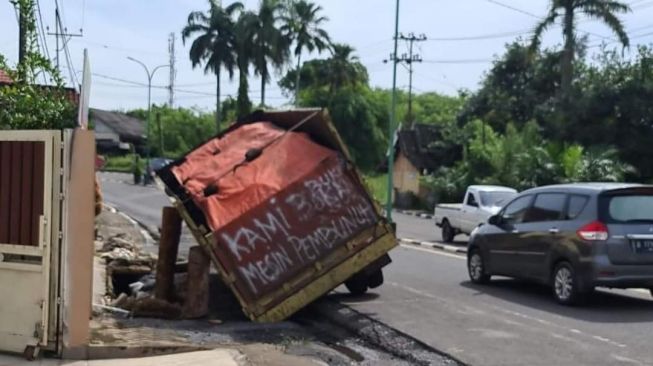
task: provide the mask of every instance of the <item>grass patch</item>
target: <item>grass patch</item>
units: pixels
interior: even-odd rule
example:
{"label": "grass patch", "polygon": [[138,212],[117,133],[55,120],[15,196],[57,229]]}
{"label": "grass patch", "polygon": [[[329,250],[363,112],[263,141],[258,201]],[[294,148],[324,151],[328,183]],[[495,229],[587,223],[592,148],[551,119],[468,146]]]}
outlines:
{"label": "grass patch", "polygon": [[[132,154],[121,156],[106,156],[106,165],[104,166],[104,170],[129,173],[133,173],[134,155]],[[139,161],[141,169],[141,172],[144,171],[145,165],[144,159],[140,159]]]}
{"label": "grass patch", "polygon": [[366,182],[373,196],[377,201],[383,205],[387,202],[387,174],[378,174],[376,175],[364,175],[364,179]]}

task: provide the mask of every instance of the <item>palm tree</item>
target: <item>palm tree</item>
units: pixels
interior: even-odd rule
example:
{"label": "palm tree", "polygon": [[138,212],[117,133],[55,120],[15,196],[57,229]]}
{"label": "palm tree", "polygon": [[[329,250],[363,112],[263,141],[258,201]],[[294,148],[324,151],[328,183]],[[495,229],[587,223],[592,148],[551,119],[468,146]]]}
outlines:
{"label": "palm tree", "polygon": [[237,116],[241,117],[249,113],[251,109],[251,102],[248,95],[248,86],[249,67],[253,60],[253,33],[254,29],[253,25],[257,22],[257,15],[249,10],[241,14],[236,24],[236,35],[235,40],[236,62],[239,73],[239,83],[237,99]]}
{"label": "palm tree", "polygon": [[266,86],[270,81],[270,71],[268,66],[271,65],[278,70],[286,63],[289,57],[289,46],[286,39],[276,25],[281,18],[281,13],[283,10],[283,5],[277,0],[262,0],[257,15],[250,18],[251,23],[248,27],[251,33],[251,60],[255,74],[261,77],[261,98],[260,105],[265,106],[265,92]]}
{"label": "palm tree", "polygon": [[204,64],[204,73],[215,72],[217,82],[216,91],[217,96],[216,107],[216,128],[219,133],[221,120],[220,101],[221,97],[220,88],[221,71],[223,68],[228,72],[230,80],[233,79],[234,69],[236,65],[235,44],[235,23],[233,19],[234,15],[245,7],[239,2],[235,2],[225,8],[222,7],[219,0],[209,0],[210,8],[208,12],[195,11],[189,14],[187,24],[182,31],[182,40],[185,45],[187,39],[193,35],[197,34],[190,48],[189,55],[193,68]]}
{"label": "palm tree", "polygon": [[295,102],[297,102],[300,86],[300,79],[301,59],[302,52],[306,49],[310,52],[316,50],[320,52],[329,47],[330,43],[330,38],[327,32],[320,27],[324,22],[329,21],[327,17],[319,15],[322,7],[304,0],[299,0],[292,3],[291,7],[283,17],[283,22],[282,31],[289,43],[295,42],[294,54],[297,58]]}
{"label": "palm tree", "polygon": [[583,14],[589,18],[603,21],[618,37],[624,48],[629,47],[629,39],[624,29],[623,24],[616,14],[621,13],[626,13],[630,11],[630,6],[617,0],[551,0],[549,11],[547,15],[536,27],[534,31],[531,45],[531,49],[534,50],[538,48],[540,44],[542,35],[549,27],[555,24],[558,18],[562,18],[562,22],[564,42],[564,46],[561,65],[562,77],[562,95],[565,100],[570,94],[573,75],[573,61],[576,48],[576,32],[577,18],[579,14]]}
{"label": "palm tree", "polygon": [[332,92],[346,85],[350,85],[355,86],[359,84],[363,84],[367,82],[368,78],[367,72],[360,62],[360,59],[354,55],[355,49],[349,45],[345,44],[333,44],[331,48],[332,56],[328,61],[329,69],[327,77],[330,91]]}

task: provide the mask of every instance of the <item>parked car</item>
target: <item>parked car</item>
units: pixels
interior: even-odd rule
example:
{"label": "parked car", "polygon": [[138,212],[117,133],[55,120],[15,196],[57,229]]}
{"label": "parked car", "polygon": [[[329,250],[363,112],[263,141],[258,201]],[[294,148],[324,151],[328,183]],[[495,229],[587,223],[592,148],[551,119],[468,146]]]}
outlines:
{"label": "parked car", "polygon": [[474,185],[468,187],[462,204],[442,204],[436,205],[434,212],[434,217],[436,225],[441,228],[443,242],[452,242],[457,234],[469,234],[478,226],[486,222],[488,218],[499,211],[504,204],[517,195],[517,190],[508,187],[481,185]]}
{"label": "parked car", "polygon": [[574,304],[583,301],[596,287],[653,289],[653,186],[611,183],[580,183],[575,184],[541,187],[522,192],[496,215],[491,217],[488,225],[484,225],[474,232],[470,239],[468,251],[468,270],[471,281],[475,283],[487,283],[494,274],[536,281],[551,286],[556,300],[562,304]]}

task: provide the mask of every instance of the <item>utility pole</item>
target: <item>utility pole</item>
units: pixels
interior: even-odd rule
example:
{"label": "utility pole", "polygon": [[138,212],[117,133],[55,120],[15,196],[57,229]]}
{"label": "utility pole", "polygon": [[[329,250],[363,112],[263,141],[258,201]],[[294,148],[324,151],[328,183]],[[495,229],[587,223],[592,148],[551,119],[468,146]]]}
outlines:
{"label": "utility pole", "polygon": [[[59,37],[61,37],[64,45],[64,48],[67,41],[66,38],[75,37],[82,37],[83,35],[81,28],[80,33],[76,34],[68,33],[68,29],[63,26],[60,15],[58,1],[55,1],[55,33],[49,32],[46,34],[50,35],[55,36],[56,42],[56,67],[58,71],[60,68],[60,58],[59,54],[61,50],[59,46]],[[49,27],[46,29],[49,30]]]}
{"label": "utility pole", "polygon": [[[394,141],[396,113],[396,94],[397,64],[396,60],[393,64],[393,76],[392,99],[390,118],[389,129],[388,165],[387,197],[386,212],[387,221],[392,224],[393,192],[393,176],[394,154]],[[394,42],[394,49],[393,56],[397,54],[398,42],[399,16],[400,0],[396,0],[395,19]]]}
{"label": "utility pole", "polygon": [[[399,39],[403,41],[407,41],[409,44],[409,54],[404,53],[398,58],[395,53],[390,55],[390,60],[392,60],[396,63],[405,63],[408,65],[409,77],[409,88],[408,111],[406,118],[406,123],[414,123],[412,112],[412,99],[413,95],[412,91],[413,79],[413,63],[422,63],[422,59],[420,55],[414,53],[414,43],[426,41],[427,39],[426,35],[422,34],[418,36],[411,32],[408,35],[400,34]],[[384,62],[388,62],[388,60],[384,60]]]}
{"label": "utility pole", "polygon": [[169,62],[170,67],[169,91],[169,107],[172,108],[174,104],[174,87],[176,75],[176,68],[175,64],[176,60],[175,55],[175,33],[170,33],[169,42],[169,53],[170,57]]}
{"label": "utility pole", "polygon": [[26,9],[18,3],[14,4],[18,4],[19,18],[19,64],[23,63],[26,55],[27,49],[27,15],[26,13],[28,9]]}

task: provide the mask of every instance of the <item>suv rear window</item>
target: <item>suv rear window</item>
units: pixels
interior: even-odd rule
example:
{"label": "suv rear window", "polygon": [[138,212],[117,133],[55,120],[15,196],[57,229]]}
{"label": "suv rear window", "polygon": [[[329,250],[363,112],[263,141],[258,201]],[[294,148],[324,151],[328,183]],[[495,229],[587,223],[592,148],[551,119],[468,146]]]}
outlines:
{"label": "suv rear window", "polygon": [[626,223],[653,222],[653,193],[648,194],[639,194],[613,195],[603,196],[600,201],[600,209],[601,215],[606,221],[616,223]]}

